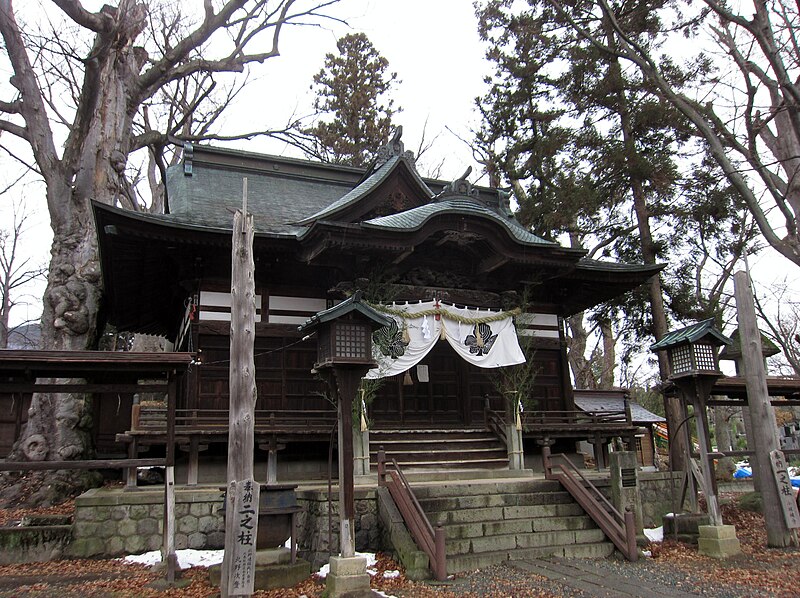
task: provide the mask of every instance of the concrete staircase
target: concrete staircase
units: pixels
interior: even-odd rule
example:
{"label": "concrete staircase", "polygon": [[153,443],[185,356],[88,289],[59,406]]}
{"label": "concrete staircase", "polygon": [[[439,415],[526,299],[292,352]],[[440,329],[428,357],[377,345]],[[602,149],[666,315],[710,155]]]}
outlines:
{"label": "concrete staircase", "polygon": [[371,430],[370,435],[370,461],[373,471],[377,465],[377,452],[382,446],[387,454],[387,460],[395,458],[403,471],[470,469],[480,470],[508,468],[508,456],[506,447],[495,435],[488,431],[476,429],[446,429],[410,430],[397,429],[393,430]]}
{"label": "concrete staircase", "polygon": [[447,572],[451,574],[484,567],[507,560],[533,559],[552,556],[586,558],[602,558],[613,554],[614,546],[558,482],[539,480],[521,481],[477,481],[473,483],[420,485],[414,485],[413,490],[432,525],[443,525],[446,532]]}

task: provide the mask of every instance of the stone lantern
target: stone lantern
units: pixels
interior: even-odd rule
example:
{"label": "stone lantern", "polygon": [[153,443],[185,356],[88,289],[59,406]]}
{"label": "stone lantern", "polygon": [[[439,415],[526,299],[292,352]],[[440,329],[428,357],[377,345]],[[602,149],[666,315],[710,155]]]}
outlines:
{"label": "stone lantern", "polygon": [[332,394],[338,398],[339,457],[340,557],[331,556],[329,576],[327,582],[328,595],[332,597],[369,592],[369,576],[366,572],[366,558],[355,556],[354,533],[355,510],[354,505],[353,427],[352,406],[360,381],[367,372],[376,365],[372,353],[372,333],[377,329],[390,324],[391,320],[362,301],[361,291],[330,309],[319,312],[298,328],[303,334],[316,333],[318,342],[318,354],[315,369],[327,383]]}
{"label": "stone lantern", "polygon": [[654,351],[667,351],[671,372],[669,379],[680,391],[684,404],[693,404],[700,455],[700,464],[709,517],[711,526],[700,526],[700,551],[711,556],[729,556],[740,551],[733,526],[723,526],[716,491],[716,482],[713,467],[713,457],[710,450],[710,439],[706,405],[711,389],[718,378],[723,376],[719,366],[719,347],[731,344],[731,340],[716,329],[711,318],[696,324],[669,332],[650,348]]}

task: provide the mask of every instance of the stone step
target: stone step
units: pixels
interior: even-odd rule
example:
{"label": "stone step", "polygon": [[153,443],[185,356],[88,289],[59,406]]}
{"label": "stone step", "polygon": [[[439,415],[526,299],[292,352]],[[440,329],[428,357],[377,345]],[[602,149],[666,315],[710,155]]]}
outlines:
{"label": "stone step", "polygon": [[451,468],[456,469],[482,467],[491,468],[508,468],[508,457],[501,458],[487,458],[468,460],[405,460],[397,459],[398,463],[404,471],[416,469],[434,469]]}
{"label": "stone step", "polygon": [[481,481],[465,484],[446,484],[412,485],[415,496],[419,499],[486,495],[532,493],[541,493],[552,494],[553,501],[568,502],[572,500],[568,493],[562,490],[560,484],[556,481],[525,479],[526,480],[505,481],[501,480]]}
{"label": "stone step", "polygon": [[545,531],[541,529],[537,530],[535,523],[529,520],[522,519],[518,521],[506,521],[486,522],[449,525],[445,529],[445,537],[449,547],[450,542],[468,541],[477,538],[483,538],[491,536],[514,535],[520,538],[530,535],[535,538],[542,538],[542,540],[527,539],[522,543],[517,543],[520,548],[527,548],[531,546],[540,546],[542,542],[553,544],[560,542],[570,543],[602,541],[605,537],[602,530],[595,526],[590,526],[585,529],[555,530]]}
{"label": "stone step", "polygon": [[535,522],[534,531],[547,531],[573,529],[585,529],[595,526],[594,522],[581,510],[577,515],[561,515],[560,512],[569,512],[571,505],[566,505],[556,512],[548,513],[545,506],[515,507],[492,507],[481,509],[466,509],[458,511],[446,511],[426,514],[432,525],[450,526],[455,524],[470,523],[499,523],[504,521],[523,520]]}
{"label": "stone step", "polygon": [[[446,482],[452,482],[458,480],[467,480],[478,483],[494,483],[498,482],[505,483],[504,480],[525,478],[533,482],[533,472],[529,470],[510,470],[506,468],[492,469],[479,468],[451,469],[439,469],[433,468],[424,470],[410,471],[404,471],[406,478],[412,485],[416,494],[417,490],[427,485],[433,485],[440,487]],[[377,469],[373,464],[372,472],[376,473]]]}
{"label": "stone step", "polygon": [[513,533],[501,534],[488,534],[484,536],[476,536],[468,538],[450,538],[450,530],[447,531],[446,551],[448,555],[454,555],[487,552],[492,552],[503,549],[517,549],[538,548],[548,546],[566,546],[576,544],[585,544],[606,541],[602,530],[596,528],[581,530],[541,532],[532,532],[529,524],[527,531],[514,532],[512,527],[507,528]]}
{"label": "stone step", "polygon": [[[408,450],[396,451],[386,451],[387,461],[394,457],[402,467],[403,463],[436,460],[444,462],[452,462],[491,459],[503,459],[507,464],[508,458],[506,449],[489,446],[481,447],[465,448],[457,450],[434,450],[417,447]],[[377,464],[377,451],[370,455],[370,462]]]}
{"label": "stone step", "polygon": [[492,507],[521,506],[548,505],[559,505],[571,502],[571,496],[566,492],[545,492],[547,493],[480,494],[474,495],[427,498],[418,498],[420,504],[426,512],[432,512]]}
{"label": "stone step", "polygon": [[[411,445],[403,448],[385,447],[386,458],[389,462],[393,456],[400,462],[411,457],[429,457],[434,456],[448,460],[467,459],[484,455],[501,456],[508,458],[506,448],[496,444],[488,444],[456,448],[449,443],[446,448],[441,446]],[[373,447],[370,452],[370,461],[377,464],[378,451]]]}
{"label": "stone step", "polygon": [[614,545],[608,541],[599,543],[576,544],[565,546],[544,546],[535,548],[515,549],[502,549],[494,551],[474,554],[456,555],[447,559],[447,574],[453,574],[465,571],[483,568],[509,560],[521,560],[551,557],[578,558],[605,558],[614,553]]}
{"label": "stone step", "polygon": [[[529,531],[536,531],[532,526],[534,521],[541,519],[547,519],[567,517],[587,517],[579,505],[573,504],[547,505],[530,507],[534,510],[522,513],[513,508],[497,507],[492,509],[492,514],[499,514],[498,518],[486,517],[488,509],[465,509],[453,511],[425,512],[433,525],[441,525],[446,526],[449,537],[468,537],[474,534],[469,530],[461,530],[462,525],[471,528],[478,526],[482,528],[482,535],[487,535],[495,533],[509,533]],[[543,529],[548,524],[542,523],[538,529]]]}

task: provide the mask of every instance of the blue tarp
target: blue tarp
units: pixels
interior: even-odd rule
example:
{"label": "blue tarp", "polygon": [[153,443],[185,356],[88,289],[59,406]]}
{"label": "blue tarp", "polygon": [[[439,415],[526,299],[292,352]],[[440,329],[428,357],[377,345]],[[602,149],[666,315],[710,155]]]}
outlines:
{"label": "blue tarp", "polygon": [[[738,467],[732,476],[736,479],[748,478],[752,477],[752,472],[750,468],[742,467]],[[795,477],[790,477],[791,485],[796,488],[800,488],[800,476],[793,476]]]}

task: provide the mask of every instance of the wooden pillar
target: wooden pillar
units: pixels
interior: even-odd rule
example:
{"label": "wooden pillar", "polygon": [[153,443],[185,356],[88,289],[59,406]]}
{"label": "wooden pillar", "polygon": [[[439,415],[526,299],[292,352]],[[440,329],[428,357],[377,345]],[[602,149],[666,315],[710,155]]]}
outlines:
{"label": "wooden pillar", "polygon": [[748,406],[752,422],[753,460],[757,465],[757,472],[763,476],[759,486],[763,501],[768,547],[784,547],[790,545],[792,536],[783,517],[777,483],[770,476],[771,471],[770,454],[772,450],[780,450],[775,415],[769,400],[760,333],[758,329],[753,297],[748,274],[741,270],[734,275],[734,284],[738,326],[741,337],[742,365],[746,385]]}
{"label": "wooden pillar", "polygon": [[188,467],[187,474],[187,486],[196,486],[198,481],[199,465],[199,441],[196,436],[192,436],[190,439]]}
{"label": "wooden pillar", "polygon": [[602,470],[606,468],[605,457],[605,440],[600,433],[595,433],[594,438],[594,447],[596,467],[598,471]]}
{"label": "wooden pillar", "polygon": [[339,397],[338,405],[339,431],[339,494],[340,528],[340,553],[342,557],[351,557],[355,555],[355,518],[354,497],[353,434],[352,404],[363,372],[342,368],[335,368],[335,374]]}
{"label": "wooden pillar", "polygon": [[[712,461],[705,404],[705,399],[708,390],[713,384],[713,380],[699,381],[694,378],[691,390],[687,389],[687,394],[691,394],[691,399],[694,411],[699,449],[700,466],[704,482],[704,489],[706,496],[707,511],[710,518],[711,525],[718,526],[723,524],[716,493],[715,475]],[[708,382],[704,386],[703,382]]]}
{"label": "wooden pillar", "polygon": [[[133,490],[137,489],[137,483],[138,467],[129,467],[125,469],[126,475],[126,483],[125,490]],[[138,458],[138,438],[134,434],[128,446],[128,456],[130,459],[134,459]]]}
{"label": "wooden pillar", "polygon": [[[255,323],[255,300],[254,263],[252,250],[254,234],[252,214],[246,214],[246,183],[245,179],[245,208],[234,213],[232,239],[231,319],[230,333],[229,420],[227,470],[228,493],[240,483],[253,479],[254,434],[254,410],[257,396],[254,359]],[[227,598],[232,564],[240,549],[234,537],[237,519],[233,508],[228,508],[226,514],[225,548],[220,587],[222,598]],[[226,505],[238,504],[229,496]],[[257,521],[257,511],[253,517]]]}

